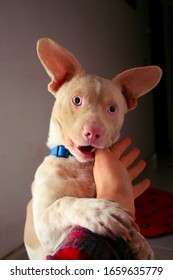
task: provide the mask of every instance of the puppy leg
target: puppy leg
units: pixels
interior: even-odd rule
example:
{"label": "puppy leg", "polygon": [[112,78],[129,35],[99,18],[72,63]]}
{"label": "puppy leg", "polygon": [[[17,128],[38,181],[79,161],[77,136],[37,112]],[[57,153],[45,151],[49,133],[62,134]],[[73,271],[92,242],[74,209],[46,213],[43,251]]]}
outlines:
{"label": "puppy leg", "polygon": [[24,242],[25,246],[29,259],[35,260],[38,259],[45,259],[46,254],[45,253],[42,248],[40,243],[37,237],[34,226],[33,217],[32,204],[32,200],[28,203],[27,208],[27,212],[25,225],[24,234]]}
{"label": "puppy leg", "polygon": [[116,203],[102,199],[94,199],[67,197],[59,199],[39,214],[35,210],[34,217],[34,222],[37,235],[40,242],[44,249],[47,254],[51,254],[55,252],[58,246],[64,239],[74,225],[79,225],[88,229],[98,234],[109,237],[114,238],[118,236],[123,237],[127,240],[130,240],[131,238],[130,232],[134,227],[133,219],[122,209]]}

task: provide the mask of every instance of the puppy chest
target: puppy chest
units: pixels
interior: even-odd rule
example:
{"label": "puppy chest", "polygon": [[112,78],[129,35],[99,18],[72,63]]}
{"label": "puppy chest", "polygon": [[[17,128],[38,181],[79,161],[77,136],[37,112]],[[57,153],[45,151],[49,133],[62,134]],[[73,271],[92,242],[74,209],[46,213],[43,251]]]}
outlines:
{"label": "puppy chest", "polygon": [[58,163],[56,170],[56,174],[57,186],[58,189],[61,188],[63,193],[64,193],[64,196],[68,196],[85,198],[86,197],[91,198],[96,196],[95,183],[94,184],[93,171],[93,167],[91,163],[89,163],[69,162],[64,160],[64,161]]}

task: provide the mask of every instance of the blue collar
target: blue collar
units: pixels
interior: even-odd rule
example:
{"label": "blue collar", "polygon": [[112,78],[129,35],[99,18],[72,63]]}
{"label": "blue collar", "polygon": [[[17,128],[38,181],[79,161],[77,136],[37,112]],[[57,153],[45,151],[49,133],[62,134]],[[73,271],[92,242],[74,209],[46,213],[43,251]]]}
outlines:
{"label": "blue collar", "polygon": [[67,158],[73,156],[64,146],[60,145],[60,146],[53,147],[50,152],[50,155],[58,157],[62,157]]}

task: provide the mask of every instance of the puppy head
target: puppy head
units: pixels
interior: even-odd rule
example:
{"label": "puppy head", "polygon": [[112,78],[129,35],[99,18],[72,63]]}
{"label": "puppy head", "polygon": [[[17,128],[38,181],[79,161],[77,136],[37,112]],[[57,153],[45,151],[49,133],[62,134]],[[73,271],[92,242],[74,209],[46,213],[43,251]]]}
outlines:
{"label": "puppy head", "polygon": [[146,93],[156,86],[160,79],[162,74],[161,68],[153,66],[134,68],[124,72],[109,80],[96,76],[86,74],[74,56],[68,51],[53,41],[45,38],[38,41],[37,48],[38,55],[51,80],[47,88],[56,98],[51,117],[48,141],[48,146],[51,147],[59,145],[63,145],[80,161],[88,161],[94,159],[94,152],[96,148],[103,148],[112,146],[118,138],[123,124],[125,114],[136,107],[138,98]]}

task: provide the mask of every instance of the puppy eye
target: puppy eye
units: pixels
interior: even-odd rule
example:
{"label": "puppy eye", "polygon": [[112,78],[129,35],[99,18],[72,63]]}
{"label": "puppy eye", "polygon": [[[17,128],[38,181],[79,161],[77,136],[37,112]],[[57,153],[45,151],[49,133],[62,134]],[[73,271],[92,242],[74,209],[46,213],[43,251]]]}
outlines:
{"label": "puppy eye", "polygon": [[79,96],[74,96],[72,99],[73,104],[77,106],[81,106],[82,104],[82,98]]}
{"label": "puppy eye", "polygon": [[109,107],[108,112],[108,113],[112,115],[116,114],[117,110],[117,107],[113,105]]}

